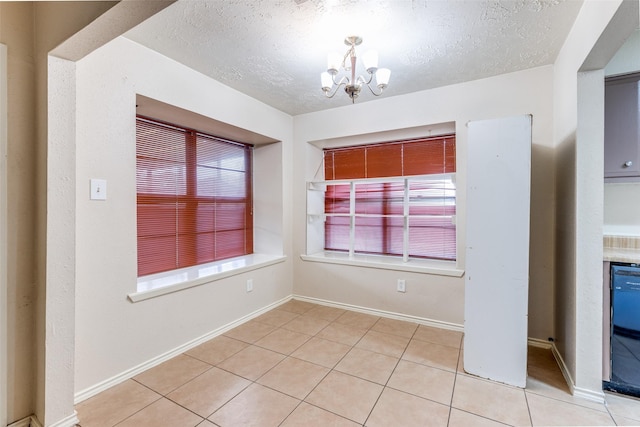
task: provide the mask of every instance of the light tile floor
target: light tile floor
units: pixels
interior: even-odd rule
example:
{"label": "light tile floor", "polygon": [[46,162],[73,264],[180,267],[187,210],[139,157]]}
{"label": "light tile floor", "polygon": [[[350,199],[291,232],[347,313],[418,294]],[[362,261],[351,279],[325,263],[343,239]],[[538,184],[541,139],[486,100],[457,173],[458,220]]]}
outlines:
{"label": "light tile floor", "polygon": [[533,347],[529,349],[527,386],[525,390],[484,380],[465,374],[462,365],[462,333],[292,300],[230,331],[81,403],[76,406],[81,427],[144,426],[165,427],[260,426],[302,427],[353,426],[384,427],[439,426],[640,425],[640,401],[608,394],[607,405],[572,397],[550,350]]}

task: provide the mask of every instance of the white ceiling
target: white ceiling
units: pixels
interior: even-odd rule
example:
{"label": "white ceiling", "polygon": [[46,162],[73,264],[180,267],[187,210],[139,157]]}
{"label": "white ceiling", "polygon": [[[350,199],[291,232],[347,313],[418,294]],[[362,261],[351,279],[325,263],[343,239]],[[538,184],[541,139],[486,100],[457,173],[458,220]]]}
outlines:
{"label": "white ceiling", "polygon": [[[359,54],[369,49],[378,50],[380,67],[391,68],[391,80],[383,98],[506,73],[553,63],[582,5],[580,0],[330,0],[179,0],[124,35],[128,38],[192,68],[269,105],[292,115],[306,113],[349,104],[349,98],[340,90],[333,99],[326,99],[320,87],[320,73],[326,69],[327,52],[343,53],[347,51],[343,41],[348,34],[360,35],[364,41],[357,50]],[[364,89],[356,102],[366,102],[376,98]]]}

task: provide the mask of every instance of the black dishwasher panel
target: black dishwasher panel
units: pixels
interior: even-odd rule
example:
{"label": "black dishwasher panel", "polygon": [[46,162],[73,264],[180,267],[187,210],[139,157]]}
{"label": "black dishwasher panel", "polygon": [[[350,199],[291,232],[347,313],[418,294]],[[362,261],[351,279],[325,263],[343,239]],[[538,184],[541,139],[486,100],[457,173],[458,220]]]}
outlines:
{"label": "black dishwasher panel", "polygon": [[618,391],[636,396],[640,394],[640,267],[633,265],[611,265],[612,296],[611,335],[611,383],[618,385]]}

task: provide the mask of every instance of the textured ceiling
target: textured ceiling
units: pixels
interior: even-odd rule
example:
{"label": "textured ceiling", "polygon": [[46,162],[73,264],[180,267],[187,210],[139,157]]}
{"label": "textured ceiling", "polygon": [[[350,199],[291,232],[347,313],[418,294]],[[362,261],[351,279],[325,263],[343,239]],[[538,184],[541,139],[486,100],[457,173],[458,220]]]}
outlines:
{"label": "textured ceiling", "polygon": [[[179,0],[125,34],[126,37],[190,67],[248,95],[287,113],[294,115],[350,104],[349,98],[340,90],[333,99],[325,99],[320,87],[320,73],[326,69],[327,52],[346,52],[344,37],[355,33],[364,39],[357,51],[359,55],[370,48],[379,52],[379,67],[391,68],[391,80],[383,98],[506,73],[553,63],[582,5],[581,0],[455,0],[396,0],[392,1],[372,0]],[[356,103],[377,99],[364,89]]]}

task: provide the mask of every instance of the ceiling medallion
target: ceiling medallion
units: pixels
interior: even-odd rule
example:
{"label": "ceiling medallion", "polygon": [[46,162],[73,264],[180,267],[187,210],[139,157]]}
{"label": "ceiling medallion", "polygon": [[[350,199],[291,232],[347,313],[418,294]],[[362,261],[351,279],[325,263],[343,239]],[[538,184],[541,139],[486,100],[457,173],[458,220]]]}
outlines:
{"label": "ceiling medallion", "polygon": [[[340,54],[332,53],[328,54],[328,63],[327,70],[321,74],[321,78],[322,90],[327,98],[332,98],[340,87],[344,85],[345,91],[354,103],[360,92],[363,84],[367,86],[373,95],[379,96],[387,86],[390,78],[390,70],[385,68],[378,68],[378,56],[376,51],[368,51],[363,54],[362,61],[365,69],[368,75],[366,78],[361,75],[356,77],[356,59],[357,59],[355,47],[362,43],[362,38],[358,36],[349,36],[345,38],[344,42],[349,48],[342,58]],[[339,70],[342,69],[351,75],[338,76]],[[371,85],[375,74],[377,92]]]}

